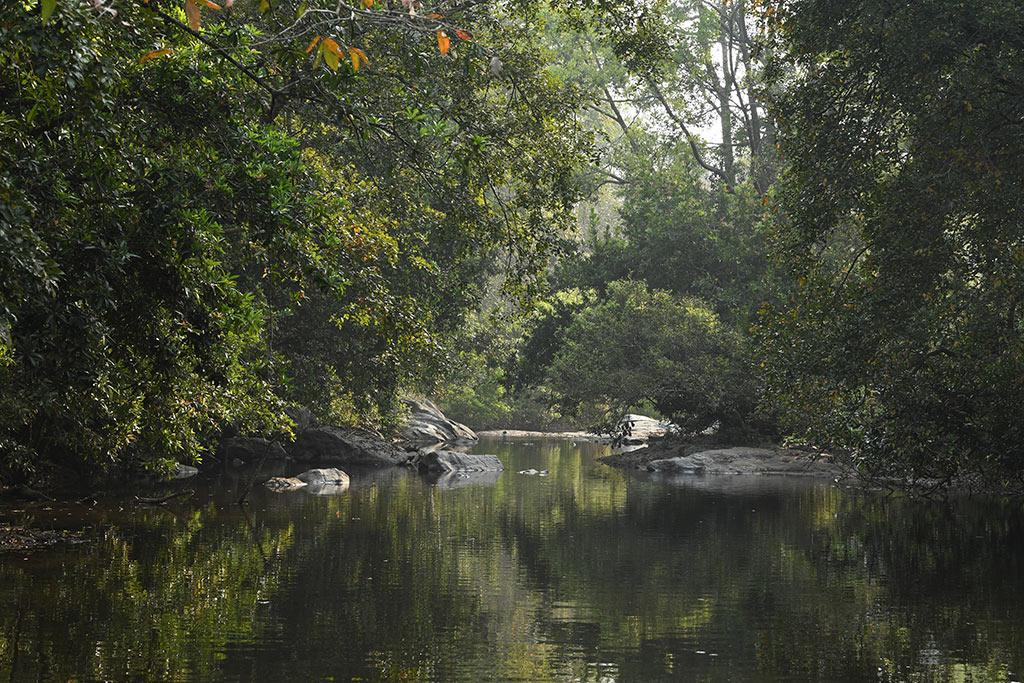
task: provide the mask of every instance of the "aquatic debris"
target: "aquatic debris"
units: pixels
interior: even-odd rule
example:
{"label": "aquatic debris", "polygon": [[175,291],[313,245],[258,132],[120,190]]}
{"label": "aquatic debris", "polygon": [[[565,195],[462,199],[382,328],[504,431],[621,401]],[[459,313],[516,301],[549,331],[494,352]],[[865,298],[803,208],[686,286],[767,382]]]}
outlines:
{"label": "aquatic debris", "polygon": [[549,474],[548,470],[538,470],[531,468],[530,469],[522,470],[517,473],[521,475],[545,477]]}

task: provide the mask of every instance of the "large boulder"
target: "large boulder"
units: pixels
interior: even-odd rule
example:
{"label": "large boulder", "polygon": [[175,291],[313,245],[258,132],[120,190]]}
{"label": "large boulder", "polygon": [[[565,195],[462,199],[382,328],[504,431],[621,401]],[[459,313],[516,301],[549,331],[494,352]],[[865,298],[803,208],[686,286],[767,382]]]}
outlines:
{"label": "large boulder", "polygon": [[429,400],[421,399],[404,399],[404,403],[409,408],[410,414],[405,424],[400,431],[401,438],[410,443],[422,445],[433,444],[463,444],[476,442],[478,437],[469,427],[447,418],[438,407]]}
{"label": "large boulder", "polygon": [[496,455],[470,454],[447,450],[440,450],[428,451],[424,450],[419,452],[410,463],[423,471],[430,473],[463,472],[499,472],[503,470],[503,465],[501,461]]}
{"label": "large boulder", "polygon": [[322,464],[332,464],[371,467],[381,467],[397,465],[405,461],[406,455],[393,444],[365,431],[320,425],[299,432],[294,443],[289,446],[289,451],[297,460]]}
{"label": "large boulder", "polygon": [[645,466],[648,471],[682,474],[762,474],[820,476],[836,477],[843,474],[843,469],[828,456],[816,457],[810,454],[794,450],[739,447],[707,450],[686,455],[649,461]]}
{"label": "large boulder", "polygon": [[659,421],[647,416],[635,414],[627,414],[619,422],[616,427],[616,434],[622,435],[620,442],[629,445],[642,444],[653,438],[664,436],[676,430],[676,426],[671,423]]}
{"label": "large boulder", "polygon": [[281,443],[261,438],[237,436],[224,439],[221,443],[221,453],[228,462],[232,462],[237,459],[246,462],[257,462],[265,457],[276,460],[286,459],[287,454]]}

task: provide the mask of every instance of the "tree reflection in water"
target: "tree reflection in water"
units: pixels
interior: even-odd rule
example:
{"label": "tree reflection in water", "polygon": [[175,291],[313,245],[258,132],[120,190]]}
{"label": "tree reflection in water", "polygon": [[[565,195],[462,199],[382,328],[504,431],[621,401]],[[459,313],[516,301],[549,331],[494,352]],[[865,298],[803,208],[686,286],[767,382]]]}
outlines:
{"label": "tree reflection in water", "polygon": [[[230,504],[240,482],[225,479],[168,510],[109,507],[93,514],[102,533],[86,545],[0,558],[0,676],[7,679],[294,680],[628,680],[690,679],[823,680],[1007,680],[1023,668],[1024,599],[1018,591],[1024,553],[1020,504],[994,501],[923,502],[843,490],[825,483],[769,478],[694,478],[673,480],[613,470],[594,461],[598,445],[542,442],[527,446],[491,442],[479,447],[506,460],[502,476],[448,486],[399,470],[355,477],[351,489],[335,498],[254,490],[249,509]],[[547,478],[516,475],[529,467],[550,470]]]}

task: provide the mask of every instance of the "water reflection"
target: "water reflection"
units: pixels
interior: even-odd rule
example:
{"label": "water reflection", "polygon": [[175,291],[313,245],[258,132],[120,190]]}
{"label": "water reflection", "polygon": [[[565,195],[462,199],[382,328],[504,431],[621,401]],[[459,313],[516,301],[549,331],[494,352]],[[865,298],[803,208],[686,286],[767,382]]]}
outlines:
{"label": "water reflection", "polygon": [[[0,557],[0,679],[297,680],[696,680],[1010,680],[1024,669],[1024,599],[1020,594],[1023,518],[1018,504],[992,502],[924,503],[842,490],[824,483],[775,478],[662,478],[610,469],[594,461],[600,445],[553,442],[525,446],[490,441],[477,450],[501,455],[507,469],[482,479],[431,481],[403,469],[354,474],[349,491],[323,497],[252,490],[247,509],[232,504],[248,480],[226,475],[164,510],[103,504],[88,514],[101,531],[91,544],[31,555]],[[518,475],[526,469],[548,470],[548,477]]]}

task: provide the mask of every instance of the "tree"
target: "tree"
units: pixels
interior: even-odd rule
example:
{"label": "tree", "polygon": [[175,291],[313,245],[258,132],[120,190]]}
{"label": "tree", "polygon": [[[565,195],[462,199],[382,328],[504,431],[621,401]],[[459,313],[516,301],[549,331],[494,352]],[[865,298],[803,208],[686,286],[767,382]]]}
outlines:
{"label": "tree", "polygon": [[578,410],[592,404],[604,409],[613,422],[631,409],[651,404],[658,412],[676,422],[687,433],[694,434],[719,423],[721,432],[732,436],[750,429],[758,397],[744,358],[742,341],[701,301],[647,288],[642,282],[624,280],[608,284],[607,299],[581,310],[567,329],[564,340],[549,369],[549,385],[566,410]]}
{"label": "tree", "polygon": [[511,289],[529,289],[572,220],[576,173],[590,142],[573,117],[578,94],[551,75],[527,41],[531,20],[508,21],[496,10],[468,15],[474,35],[435,16],[359,5],[348,22],[333,2],[328,10],[286,2],[204,9],[197,25],[195,2],[81,3],[58,0],[4,19],[0,40],[0,477],[24,479],[56,463],[94,474],[196,459],[226,430],[288,434],[287,403],[306,402],[328,420],[389,424],[398,393],[423,381],[440,362],[441,339],[459,325],[499,263]]}
{"label": "tree", "polygon": [[1024,335],[1019,306],[1024,286],[1024,246],[1019,199],[1024,188],[1024,135],[1022,101],[1024,11],[1018,3],[992,0],[968,4],[943,0],[898,4],[866,0],[844,5],[816,0],[768,2],[763,10],[773,62],[770,72],[785,168],[778,194],[780,243],[794,286],[788,303],[766,310],[762,335],[773,393],[785,406],[791,428],[822,443],[850,450],[867,473],[947,480],[976,476],[1001,486],[1015,483],[1024,469],[1024,421],[1018,398],[1024,371]]}

